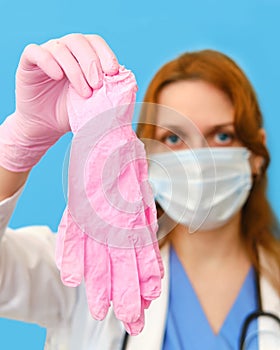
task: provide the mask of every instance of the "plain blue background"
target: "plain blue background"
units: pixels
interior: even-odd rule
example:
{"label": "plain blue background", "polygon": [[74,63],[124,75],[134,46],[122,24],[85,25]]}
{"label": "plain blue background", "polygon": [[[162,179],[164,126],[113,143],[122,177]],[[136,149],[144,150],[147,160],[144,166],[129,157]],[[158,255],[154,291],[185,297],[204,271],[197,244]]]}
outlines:
{"label": "plain blue background", "polygon": [[[265,118],[265,122],[272,159],[269,175],[270,182],[269,197],[279,218],[280,206],[278,200],[280,185],[278,179],[280,152],[279,132],[280,122],[279,112],[280,48],[279,38],[280,30],[280,4],[278,0],[241,0],[229,1],[219,0],[173,1],[156,0],[152,1],[104,0],[98,2],[93,0],[50,0],[42,2],[33,0],[18,1],[8,0],[1,0],[0,21],[1,34],[0,39],[0,122],[14,110],[14,77],[19,58],[24,46],[32,42],[39,44],[52,38],[59,37],[71,32],[98,33],[106,39],[122,63],[135,72],[139,86],[138,101],[140,101],[152,76],[161,65],[184,51],[205,48],[214,48],[227,53],[241,65],[255,86]],[[13,227],[34,224],[45,224],[56,230],[65,204],[62,188],[62,165],[66,149],[70,139],[69,135],[60,140],[47,154],[33,171],[10,224]],[[37,350],[43,348],[45,330],[36,326],[0,319],[0,349],[10,350],[19,349]]]}

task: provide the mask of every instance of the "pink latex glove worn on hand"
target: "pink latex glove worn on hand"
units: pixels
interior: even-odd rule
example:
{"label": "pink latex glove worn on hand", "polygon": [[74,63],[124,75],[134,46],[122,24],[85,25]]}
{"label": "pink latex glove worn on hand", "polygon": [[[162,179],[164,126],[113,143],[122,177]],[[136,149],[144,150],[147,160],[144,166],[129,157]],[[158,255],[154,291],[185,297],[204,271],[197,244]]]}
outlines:
{"label": "pink latex glove worn on hand", "polygon": [[72,145],[69,167],[69,194],[68,205],[64,213],[59,229],[57,244],[56,259],[64,284],[76,287],[85,278],[86,289],[89,308],[93,317],[100,320],[104,318],[112,300],[116,317],[123,321],[128,332],[135,335],[141,331],[144,325],[144,308],[148,307],[151,301],[160,295],[163,270],[156,234],[157,228],[156,210],[152,192],[148,182],[148,171],[144,146],[132,130],[131,122],[135,100],[136,82],[131,72],[121,68],[119,74],[113,77],[104,76],[103,87],[95,91],[90,99],[80,98],[70,86],[68,108],[71,128],[75,134]]}
{"label": "pink latex glove worn on hand", "polygon": [[111,76],[118,73],[118,62],[112,51],[101,37],[94,35],[71,34],[59,39],[52,40],[40,46],[33,44],[26,47],[21,57],[16,76],[16,111],[4,121],[0,128],[0,165],[10,171],[21,172],[31,169],[40,159],[47,150],[64,134],[70,130],[66,105],[66,98],[69,82],[81,96],[90,97],[92,89],[99,88],[102,84],[102,76],[103,72]]}

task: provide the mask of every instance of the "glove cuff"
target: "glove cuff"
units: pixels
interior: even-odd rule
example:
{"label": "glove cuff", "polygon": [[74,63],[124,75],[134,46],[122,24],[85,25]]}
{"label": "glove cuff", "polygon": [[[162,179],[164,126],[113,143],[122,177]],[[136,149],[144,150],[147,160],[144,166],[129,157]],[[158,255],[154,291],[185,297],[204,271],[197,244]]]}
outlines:
{"label": "glove cuff", "polygon": [[52,145],[58,140],[61,135],[55,135],[55,137],[43,138],[35,143],[36,142],[31,142],[21,129],[16,120],[16,112],[7,118],[0,127],[0,166],[10,171],[17,172],[24,172],[30,170],[34,165],[38,163],[41,158]]}

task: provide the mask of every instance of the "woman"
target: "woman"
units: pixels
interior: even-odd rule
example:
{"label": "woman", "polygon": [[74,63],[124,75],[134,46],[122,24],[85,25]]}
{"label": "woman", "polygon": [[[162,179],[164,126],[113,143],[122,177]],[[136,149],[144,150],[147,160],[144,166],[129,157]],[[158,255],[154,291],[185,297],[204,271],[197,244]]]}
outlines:
{"label": "woman", "polygon": [[[222,215],[211,215],[216,193],[212,193],[213,202],[205,204],[202,219],[196,209],[191,221],[188,215],[178,217],[162,196],[156,197],[159,204],[160,228],[166,233],[165,224],[172,228],[162,243],[162,255],[165,266],[162,295],[146,311],[146,326],[138,337],[125,337],[122,327],[111,312],[103,322],[94,321],[88,313],[83,287],[68,289],[61,284],[54,262],[55,236],[46,228],[29,228],[13,231],[5,229],[17,198],[31,168],[45,152],[69,127],[65,105],[66,88],[70,82],[82,96],[89,97],[92,90],[102,86],[101,73],[116,75],[119,68],[115,56],[100,37],[72,35],[38,46],[29,46],[22,56],[17,75],[17,123],[10,117],[12,127],[5,128],[2,144],[19,146],[16,152],[3,151],[0,160],[0,194],[1,204],[0,217],[2,238],[1,251],[1,316],[39,323],[48,329],[46,349],[238,349],[242,326],[247,315],[261,307],[268,312],[273,312],[273,316],[261,318],[257,324],[253,320],[246,335],[259,330],[277,330],[278,323],[274,315],[280,315],[279,242],[273,235],[276,223],[265,194],[266,180],[266,169],[269,163],[269,156],[265,144],[265,134],[262,128],[262,116],[252,87],[240,69],[228,57],[213,51],[205,51],[183,55],[163,67],[151,82],[144,100],[166,106],[180,116],[170,124],[165,112],[149,117],[149,113],[142,117],[138,133],[139,138],[153,139],[165,148],[175,152],[172,156],[181,160],[190,159],[186,144],[191,147],[201,166],[209,159],[202,150],[206,140],[216,165],[218,157],[217,169],[235,169],[236,159],[246,167],[246,184],[238,188],[242,193],[232,211],[225,195],[225,205],[216,211]],[[151,178],[157,170],[153,166],[160,158],[166,169],[172,169],[171,152],[151,155]],[[260,349],[267,349],[267,337],[259,337]],[[258,285],[254,278],[260,274],[261,306],[258,300]],[[28,101],[23,96],[34,88],[34,97]],[[224,196],[219,180],[215,181],[216,191]],[[191,124],[198,132],[191,133],[186,126]],[[30,123],[19,122],[29,118],[35,116]],[[160,178],[153,181],[156,188],[159,184]],[[253,336],[255,349],[257,349],[257,338]],[[176,186],[177,176],[172,179]],[[36,84],[36,79],[40,79],[40,85]],[[202,191],[201,201],[206,192]],[[14,125],[21,126],[16,131]],[[177,173],[179,179],[183,174]]]}
{"label": "woman", "polygon": [[[231,158],[231,148],[244,147],[251,151],[250,161],[253,181],[251,190],[242,208],[236,212],[232,212],[227,221],[222,224],[219,216],[226,215],[229,208],[234,206],[234,198],[230,204],[225,201],[228,194],[225,194],[219,214],[214,218],[209,215],[201,226],[197,228],[195,234],[186,234],[190,225],[177,225],[171,232],[166,240],[170,242],[189,279],[205,315],[200,320],[199,328],[205,322],[205,331],[210,328],[214,334],[220,334],[224,341],[231,342],[226,329],[234,310],[235,304],[249,270],[253,266],[257,274],[262,274],[262,286],[265,290],[265,279],[269,280],[275,291],[275,305],[279,303],[279,275],[269,263],[279,267],[279,242],[272,234],[276,229],[276,222],[266,197],[266,170],[269,163],[269,155],[265,145],[265,133],[262,127],[262,117],[254,91],[244,74],[231,59],[220,53],[208,50],[195,53],[187,53],[162,67],[151,82],[144,100],[170,107],[185,116],[185,129],[181,118],[173,118],[173,122],[168,120],[169,129],[165,128],[166,120],[159,115],[155,121],[152,115],[143,119],[138,131],[139,138],[155,139],[168,146],[171,151],[181,151],[191,146],[194,153],[196,147],[202,147],[205,139],[210,147],[220,147],[226,158]],[[167,158],[153,157],[170,171],[171,161]],[[209,343],[210,338],[196,348],[218,348],[218,343]],[[174,341],[175,334],[171,331],[170,348],[177,348],[180,336]],[[197,132],[190,132],[190,119],[203,135],[203,140]],[[270,306],[264,298],[262,308],[276,312],[275,306]],[[208,221],[212,228],[204,231],[202,226]],[[193,349],[199,343],[196,337],[191,344]],[[203,211],[199,206],[195,216],[199,216]],[[217,191],[222,184],[216,181]],[[232,341],[229,348],[237,348]],[[191,329],[197,335],[200,329]],[[234,189],[236,185],[233,180],[230,184]],[[185,310],[190,309],[192,305],[185,305]],[[221,163],[224,167],[228,166],[225,160]],[[159,196],[164,206],[166,201]],[[182,151],[180,157],[185,161]],[[184,320],[178,316],[178,322]],[[177,134],[170,129],[177,130]],[[232,173],[236,170],[232,166]],[[210,157],[210,153],[205,153]]]}

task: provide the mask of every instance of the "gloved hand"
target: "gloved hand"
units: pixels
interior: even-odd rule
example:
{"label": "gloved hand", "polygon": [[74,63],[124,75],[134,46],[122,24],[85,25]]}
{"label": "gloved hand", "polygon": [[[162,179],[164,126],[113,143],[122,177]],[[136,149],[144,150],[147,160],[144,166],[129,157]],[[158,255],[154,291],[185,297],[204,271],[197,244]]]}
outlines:
{"label": "gloved hand", "polygon": [[101,320],[106,316],[111,300],[117,317],[123,321],[128,332],[134,335],[139,333],[144,325],[144,308],[148,307],[151,301],[159,296],[161,289],[161,281],[163,270],[156,234],[157,228],[156,210],[152,192],[148,182],[148,174],[146,157],[143,145],[132,130],[131,121],[135,98],[136,84],[132,73],[120,67],[119,74],[112,77],[104,75],[104,86],[95,91],[90,99],[84,99],[78,96],[70,86],[68,109],[71,128],[75,135],[72,144],[69,167],[68,204],[59,227],[56,254],[56,260],[61,273],[62,281],[68,286],[79,286],[84,276],[89,307],[94,318]]}
{"label": "gloved hand", "polygon": [[92,94],[92,89],[100,88],[102,84],[102,74],[113,75],[118,73],[119,66],[116,57],[103,39],[96,35],[89,35],[71,34],[57,40],[52,40],[40,46],[34,44],[27,46],[21,57],[16,76],[16,112],[8,117],[0,128],[0,165],[8,170],[16,172],[27,171],[33,167],[47,150],[52,145],[65,133],[70,130],[66,105],[66,98],[69,82],[81,96],[88,97]]}

